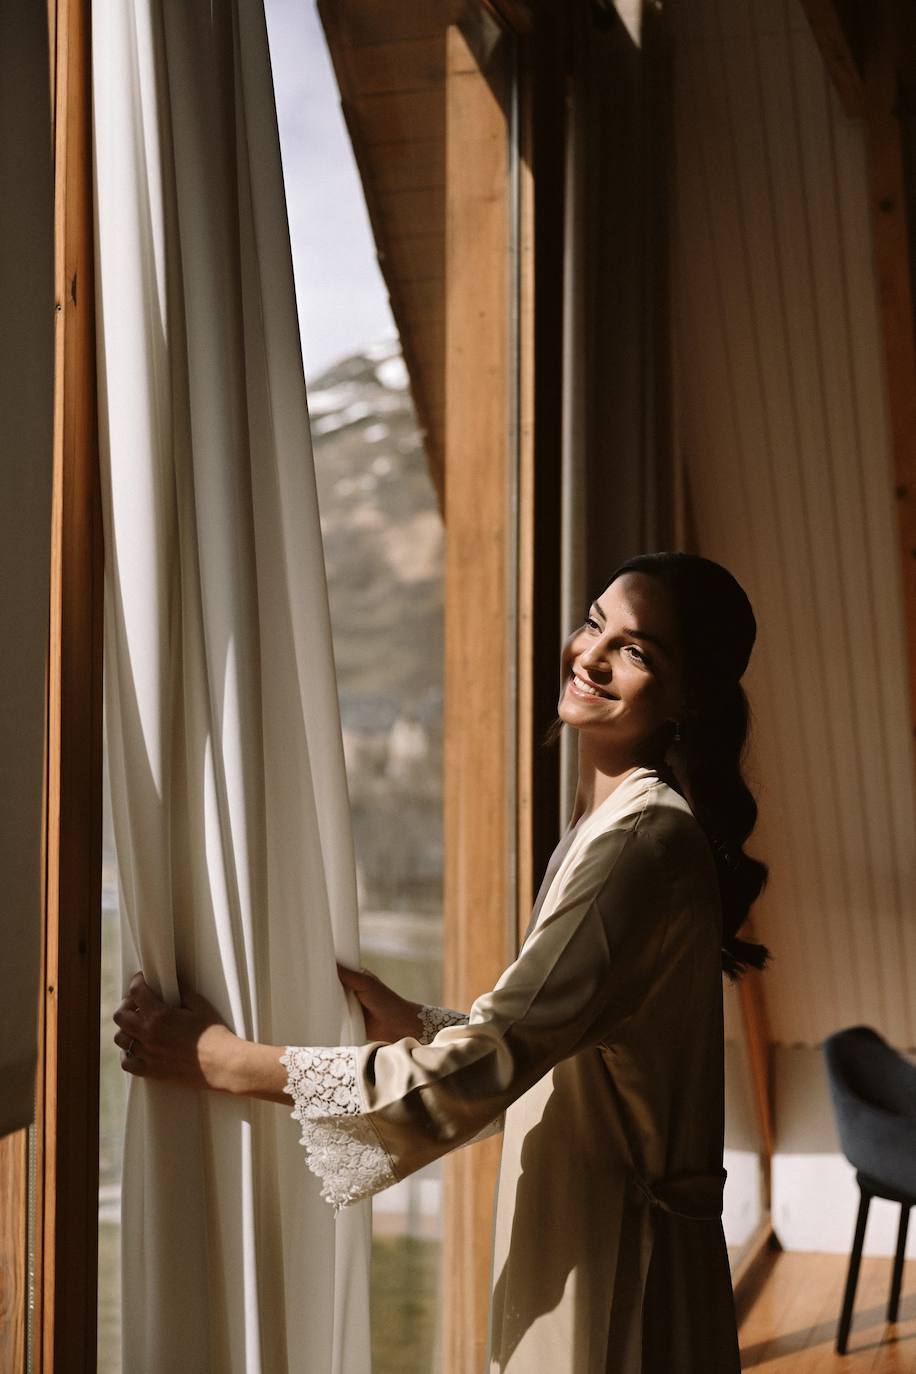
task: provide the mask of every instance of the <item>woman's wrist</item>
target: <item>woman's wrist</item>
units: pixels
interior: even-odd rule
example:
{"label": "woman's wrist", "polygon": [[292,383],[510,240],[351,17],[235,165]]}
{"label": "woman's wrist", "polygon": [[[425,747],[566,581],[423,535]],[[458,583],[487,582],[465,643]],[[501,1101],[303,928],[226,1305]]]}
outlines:
{"label": "woman's wrist", "polygon": [[235,1044],[224,1046],[220,1075],[224,1085],[222,1090],[237,1096],[250,1096],[281,1103],[290,1101],[284,1090],[287,1079],[287,1070],[280,1061],[285,1047],[253,1042],[234,1037]]}
{"label": "woman's wrist", "polygon": [[246,1043],[224,1024],[217,1023],[207,1027],[198,1039],[195,1050],[200,1071],[207,1086],[215,1091],[230,1093],[235,1092],[235,1082],[242,1048]]}

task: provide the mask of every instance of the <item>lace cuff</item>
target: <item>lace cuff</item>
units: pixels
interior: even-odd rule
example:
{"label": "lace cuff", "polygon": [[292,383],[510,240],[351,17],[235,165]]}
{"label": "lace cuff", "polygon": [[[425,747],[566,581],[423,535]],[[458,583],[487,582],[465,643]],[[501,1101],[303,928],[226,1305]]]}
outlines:
{"label": "lace cuff", "polygon": [[358,1083],[356,1046],[287,1047],[279,1061],[286,1067],[288,1076],[284,1090],[295,1102],[290,1116],[302,1124],[301,1144],[305,1147],[307,1167],[322,1180],[321,1196],[334,1207],[335,1215],[344,1206],[367,1197],[397,1182],[390,1160],[369,1119],[363,1112]]}
{"label": "lace cuff", "polygon": [[446,1026],[460,1024],[468,1024],[469,1018],[467,1014],[452,1009],[433,1006],[424,1005],[419,1008],[417,1015],[421,1023],[421,1032],[418,1038],[420,1043],[427,1044],[433,1040],[438,1031]]}

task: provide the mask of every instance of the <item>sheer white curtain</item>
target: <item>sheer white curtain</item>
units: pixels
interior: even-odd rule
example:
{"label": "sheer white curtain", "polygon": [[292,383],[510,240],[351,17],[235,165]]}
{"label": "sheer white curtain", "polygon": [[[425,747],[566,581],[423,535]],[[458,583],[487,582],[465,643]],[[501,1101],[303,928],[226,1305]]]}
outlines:
{"label": "sheer white curtain", "polygon": [[[110,770],[124,918],[125,976],[140,966],[167,999],[176,999],[179,977],[214,1001],[240,1035],[274,1043],[323,1044],[364,1039],[359,1013],[342,999],[333,960],[358,961],[355,877],[322,551],[262,0],[94,1],[93,38],[100,395],[106,549],[106,692]],[[125,1370],[265,1374],[360,1374],[368,1369],[368,1204],[347,1211],[335,1222],[302,1158],[298,1128],[284,1108],[133,1081],[128,1110],[123,1189],[124,1363]]]}

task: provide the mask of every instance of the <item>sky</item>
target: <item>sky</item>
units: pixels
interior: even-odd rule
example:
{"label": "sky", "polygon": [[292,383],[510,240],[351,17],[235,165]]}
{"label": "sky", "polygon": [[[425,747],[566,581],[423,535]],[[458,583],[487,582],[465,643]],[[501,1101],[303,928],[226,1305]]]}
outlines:
{"label": "sky", "polygon": [[377,259],[361,186],[339,102],[339,94],[322,29],[313,0],[265,0],[286,187],[295,278],[306,378],[310,382],[336,360],[396,334]]}

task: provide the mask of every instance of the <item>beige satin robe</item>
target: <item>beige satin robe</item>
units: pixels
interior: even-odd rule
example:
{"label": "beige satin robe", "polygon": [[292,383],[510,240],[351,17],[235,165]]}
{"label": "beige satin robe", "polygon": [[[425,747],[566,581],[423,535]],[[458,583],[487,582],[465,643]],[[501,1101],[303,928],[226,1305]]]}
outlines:
{"label": "beige satin robe", "polygon": [[396,1043],[286,1051],[285,1059],[310,1166],[324,1181],[323,1195],[339,1206],[396,1181],[504,1119],[504,1136],[495,1212],[488,1365],[489,1374],[735,1374],[740,1369],[728,1258],[721,1223],[724,1133],[721,920],[716,873],[708,844],[686,801],[650,768],[636,768],[605,802],[563,838],[551,862],[521,952],[492,988],[475,1001],[466,1024],[446,1025],[426,1044],[410,1036]]}

